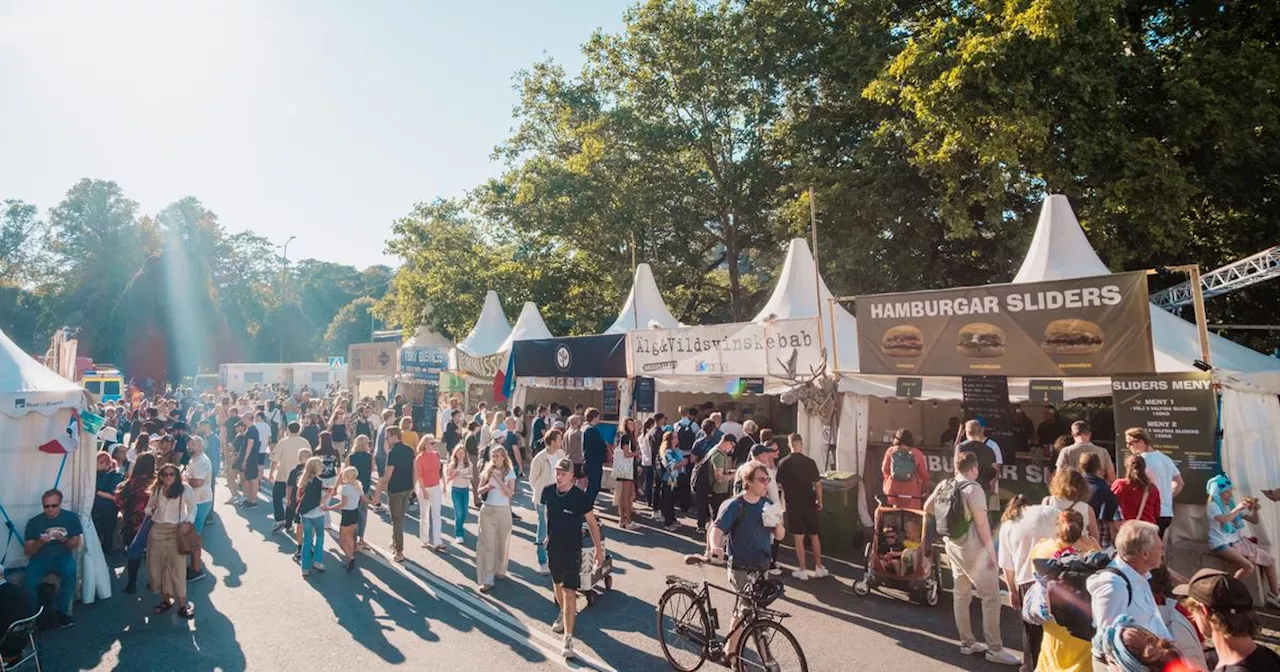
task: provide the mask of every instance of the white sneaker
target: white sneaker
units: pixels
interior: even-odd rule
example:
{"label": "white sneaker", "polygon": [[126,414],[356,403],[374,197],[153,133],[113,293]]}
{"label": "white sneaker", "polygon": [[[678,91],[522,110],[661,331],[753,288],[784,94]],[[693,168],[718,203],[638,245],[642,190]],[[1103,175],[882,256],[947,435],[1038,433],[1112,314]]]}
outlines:
{"label": "white sneaker", "polygon": [[783,573],[783,569],[774,567],[768,570],[767,574],[774,577],[779,576]]}
{"label": "white sneaker", "polygon": [[553,633],[559,634],[563,634],[564,630],[563,619],[561,615],[558,615],[553,623],[552,628]]}
{"label": "white sneaker", "polygon": [[797,569],[792,572],[791,577],[798,580],[805,581],[809,579],[809,573],[805,570]]}
{"label": "white sneaker", "polygon": [[829,571],[823,566],[820,565],[810,572],[810,576],[813,578],[825,578],[830,576]]}
{"label": "white sneaker", "polygon": [[567,660],[575,658],[576,654],[574,650],[572,637],[565,637],[562,650],[562,656]]}
{"label": "white sneaker", "polygon": [[989,662],[997,664],[1014,666],[1013,665],[1021,665],[1021,657],[1004,648],[997,651],[987,651],[984,658]]}
{"label": "white sneaker", "polygon": [[960,651],[962,655],[973,655],[986,652],[988,647],[983,643],[975,642],[967,645],[962,644],[960,647]]}
{"label": "white sneaker", "polygon": [[546,564],[540,564],[538,571],[539,575],[549,575],[550,571],[549,570],[549,566]]}

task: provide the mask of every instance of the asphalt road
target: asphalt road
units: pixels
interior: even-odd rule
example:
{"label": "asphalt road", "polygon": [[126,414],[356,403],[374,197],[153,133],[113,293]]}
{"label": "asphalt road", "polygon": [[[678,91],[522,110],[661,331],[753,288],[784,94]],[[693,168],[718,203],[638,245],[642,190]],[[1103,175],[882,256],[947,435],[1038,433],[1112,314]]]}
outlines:
{"label": "asphalt road", "polygon": [[[144,591],[130,597],[118,591],[111,599],[77,607],[75,628],[44,633],[40,645],[46,670],[261,670],[320,665],[327,669],[374,670],[410,665],[418,669],[509,670],[573,668],[652,671],[668,669],[656,637],[656,606],[667,574],[724,584],[723,569],[685,566],[682,555],[698,550],[691,523],[678,533],[663,532],[637,506],[641,532],[622,531],[606,508],[605,539],[615,562],[613,590],[581,611],[576,634],[581,660],[566,664],[559,655],[559,638],[549,630],[556,613],[548,578],[538,575],[533,544],[535,521],[524,482],[511,544],[511,580],[497,583],[488,596],[475,591],[474,555],[476,511],[470,511],[465,544],[439,554],[418,547],[416,513],[408,528],[408,562],[398,566],[382,557],[390,538],[390,521],[371,514],[367,537],[375,552],[362,554],[354,574],[342,572],[333,538],[326,539],[328,572],[305,580],[291,558],[294,542],[281,533],[273,534],[269,503],[247,511],[224,503],[226,491],[220,482],[214,518],[207,529],[205,555],[211,578],[188,585],[197,614],[191,623],[172,614],[152,615],[155,596]],[[799,640],[812,671],[868,670],[1007,669],[959,654],[948,593],[935,608],[908,603],[902,595],[854,596],[847,588],[861,569],[848,558],[826,560],[833,577],[799,583],[786,574],[787,592],[773,607],[793,615],[785,622]],[[1007,608],[1001,621],[1006,644],[1017,651],[1020,641],[1016,615]],[[712,596],[726,624],[732,605],[725,595]],[[445,529],[451,529],[452,513],[445,504]],[[975,601],[972,612],[976,628],[981,622]],[[790,548],[783,548],[783,561],[793,560]]]}

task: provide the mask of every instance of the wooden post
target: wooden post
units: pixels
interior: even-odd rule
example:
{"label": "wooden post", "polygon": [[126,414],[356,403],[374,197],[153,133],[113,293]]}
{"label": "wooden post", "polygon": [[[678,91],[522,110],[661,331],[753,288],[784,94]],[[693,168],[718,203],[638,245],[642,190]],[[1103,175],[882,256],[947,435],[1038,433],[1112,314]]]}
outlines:
{"label": "wooden post", "polygon": [[814,188],[810,186],[808,192],[810,205],[811,223],[811,244],[814,267],[815,293],[815,303],[817,308],[818,326],[818,337],[824,369],[826,366],[826,348],[824,334],[823,314],[821,290],[821,278],[819,268],[819,262],[816,215],[816,198]]}

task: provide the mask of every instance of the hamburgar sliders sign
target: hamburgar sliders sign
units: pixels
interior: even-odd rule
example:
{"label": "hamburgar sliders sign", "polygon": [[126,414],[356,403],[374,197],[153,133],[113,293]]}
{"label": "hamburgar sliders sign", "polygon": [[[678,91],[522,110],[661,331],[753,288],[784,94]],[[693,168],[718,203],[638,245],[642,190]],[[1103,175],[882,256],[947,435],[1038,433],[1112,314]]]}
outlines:
{"label": "hamburgar sliders sign", "polygon": [[1105,376],[1113,372],[1141,373],[1154,371],[1146,272],[1133,272],[1037,283],[991,285],[931,291],[860,296],[855,299],[861,373],[903,375]]}

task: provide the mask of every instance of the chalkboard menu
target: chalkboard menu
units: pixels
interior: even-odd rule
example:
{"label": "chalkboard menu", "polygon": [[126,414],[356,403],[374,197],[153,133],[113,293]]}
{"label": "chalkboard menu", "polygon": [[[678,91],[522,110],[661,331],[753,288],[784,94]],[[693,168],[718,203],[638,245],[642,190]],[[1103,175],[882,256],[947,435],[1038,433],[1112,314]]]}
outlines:
{"label": "chalkboard menu", "polygon": [[601,412],[603,421],[617,421],[619,418],[619,397],[618,382],[613,380],[608,380],[602,382],[603,388],[603,398]]}
{"label": "chalkboard menu", "polygon": [[918,377],[898,377],[896,380],[896,388],[895,393],[897,397],[910,398],[917,398],[921,396],[923,385],[923,379]]}
{"label": "chalkboard menu", "polygon": [[415,427],[419,427],[426,433],[439,434],[441,428],[436,427],[438,404],[438,393],[439,389],[438,374],[433,374],[438,379],[427,381],[423,392],[422,417],[415,420]]}
{"label": "chalkboard menu", "polygon": [[1062,379],[1035,379],[1029,381],[1029,390],[1028,394],[1029,402],[1036,404],[1056,404],[1064,401],[1064,384]]}
{"label": "chalkboard menu", "polygon": [[1026,438],[1013,428],[1007,378],[1003,376],[962,376],[962,401],[966,419],[981,419],[986,429],[986,436],[995,440],[1001,446],[1001,452],[1011,459],[1014,452],[1026,449]]}
{"label": "chalkboard menu", "polygon": [[1204,503],[1207,479],[1220,472],[1216,444],[1217,414],[1216,399],[1209,372],[1185,372],[1156,374],[1112,374],[1113,409],[1118,446],[1125,445],[1123,432],[1130,427],[1142,428],[1149,436],[1153,447],[1170,457],[1178,467],[1185,484],[1175,501],[1179,503]]}
{"label": "chalkboard menu", "polygon": [[764,378],[760,377],[745,377],[740,379],[743,392],[751,394],[764,394]]}
{"label": "chalkboard menu", "polygon": [[650,413],[655,411],[655,379],[646,377],[636,377],[634,380],[634,401],[636,412],[648,412]]}

